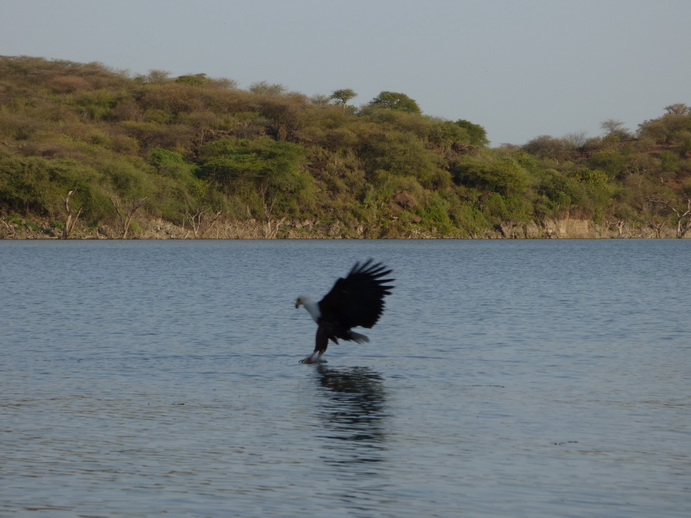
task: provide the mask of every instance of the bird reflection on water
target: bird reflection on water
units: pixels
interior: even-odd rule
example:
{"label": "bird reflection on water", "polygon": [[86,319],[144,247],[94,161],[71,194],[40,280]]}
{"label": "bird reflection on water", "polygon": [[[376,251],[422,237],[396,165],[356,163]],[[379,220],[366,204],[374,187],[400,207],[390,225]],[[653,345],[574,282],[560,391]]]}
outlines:
{"label": "bird reflection on water", "polygon": [[318,408],[318,416],[324,427],[325,433],[322,437],[329,440],[325,445],[327,450],[331,451],[336,455],[323,458],[326,462],[342,464],[381,462],[387,434],[386,429],[387,412],[386,407],[386,393],[381,375],[367,367],[332,368],[320,363],[316,369],[320,386],[327,390],[322,391],[323,398]]}

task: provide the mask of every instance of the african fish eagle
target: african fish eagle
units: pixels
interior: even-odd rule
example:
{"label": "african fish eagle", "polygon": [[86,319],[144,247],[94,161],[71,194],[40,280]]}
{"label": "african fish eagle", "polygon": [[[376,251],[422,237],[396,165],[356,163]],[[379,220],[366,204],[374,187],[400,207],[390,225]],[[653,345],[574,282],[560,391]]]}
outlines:
{"label": "african fish eagle", "polygon": [[393,272],[381,263],[372,264],[372,258],[362,263],[356,262],[346,277],[337,280],[330,291],[318,302],[306,296],[297,297],[295,308],[303,305],[317,324],[316,341],[313,353],[301,361],[301,363],[315,363],[327,349],[329,339],[338,345],[338,339],[362,343],[370,341],[367,336],[352,331],[353,327],[361,326],[370,329],[377,323],[384,309],[384,297],[390,294],[394,286],[387,284],[395,279],[383,278]]}

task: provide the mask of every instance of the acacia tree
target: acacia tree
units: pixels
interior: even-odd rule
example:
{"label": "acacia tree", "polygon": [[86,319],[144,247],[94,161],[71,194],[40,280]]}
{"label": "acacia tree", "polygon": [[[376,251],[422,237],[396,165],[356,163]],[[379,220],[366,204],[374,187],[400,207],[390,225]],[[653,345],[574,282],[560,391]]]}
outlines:
{"label": "acacia tree", "polygon": [[486,130],[482,126],[463,119],[459,119],[454,123],[458,126],[464,129],[467,133],[470,140],[470,144],[478,146],[486,146],[490,143],[487,137]]}
{"label": "acacia tree", "polygon": [[357,93],[350,89],[341,89],[334,91],[329,98],[336,101],[345,108],[348,101],[357,96]]}
{"label": "acacia tree", "polygon": [[683,103],[676,103],[665,107],[666,114],[679,115],[684,115],[691,114],[691,108]]}
{"label": "acacia tree", "polygon": [[286,88],[284,85],[276,83],[277,84],[272,84],[265,81],[259,81],[251,84],[249,88],[250,92],[257,94],[266,95],[280,95],[286,93]]}
{"label": "acacia tree", "polygon": [[607,136],[620,138],[618,139],[623,140],[627,140],[632,137],[631,133],[624,127],[624,123],[621,121],[613,119],[609,119],[601,122],[601,128],[607,132]]}
{"label": "acacia tree", "polygon": [[168,81],[170,76],[169,72],[161,70],[150,70],[148,74],[144,78],[145,82],[152,84],[162,84]]}
{"label": "acacia tree", "polygon": [[284,141],[276,141],[267,137],[253,140],[241,139],[221,139],[209,143],[202,148],[200,156],[200,175],[208,181],[212,181],[228,194],[244,196],[248,202],[252,200],[256,202],[255,212],[267,216],[267,207],[272,214],[274,209],[281,212],[288,211],[305,201],[302,196],[310,186],[310,177],[304,170],[306,155],[304,148],[296,144]]}
{"label": "acacia tree", "polygon": [[396,110],[418,115],[421,114],[421,110],[416,101],[405,94],[401,93],[387,91],[383,91],[368,104],[374,107],[379,107]]}

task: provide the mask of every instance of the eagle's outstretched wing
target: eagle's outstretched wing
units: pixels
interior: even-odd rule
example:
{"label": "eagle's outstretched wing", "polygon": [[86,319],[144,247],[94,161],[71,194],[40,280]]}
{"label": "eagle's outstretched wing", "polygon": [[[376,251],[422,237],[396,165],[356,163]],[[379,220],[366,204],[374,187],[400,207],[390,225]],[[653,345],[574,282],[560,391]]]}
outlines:
{"label": "eagle's outstretched wing", "polygon": [[394,287],[390,284],[394,279],[384,278],[393,271],[387,268],[381,263],[372,264],[373,259],[370,259],[361,264],[357,262],[345,278],[339,278],[329,292],[319,303],[322,318],[337,323],[346,330],[358,326],[369,328],[373,327],[379,319],[384,309],[384,296],[389,295]]}

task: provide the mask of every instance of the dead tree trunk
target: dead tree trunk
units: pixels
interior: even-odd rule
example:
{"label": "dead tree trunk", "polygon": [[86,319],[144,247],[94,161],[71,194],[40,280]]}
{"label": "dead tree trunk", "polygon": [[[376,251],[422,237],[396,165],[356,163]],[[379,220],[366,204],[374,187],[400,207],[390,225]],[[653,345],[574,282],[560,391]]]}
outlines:
{"label": "dead tree trunk", "polygon": [[264,225],[264,239],[275,239],[277,235],[280,228],[286,220],[288,218],[283,217],[277,220],[269,217],[266,221]]}
{"label": "dead tree trunk", "polygon": [[202,239],[205,234],[210,230],[222,214],[222,211],[216,212],[209,221],[206,221],[205,215],[207,211],[201,210],[194,213],[196,214],[187,213],[187,217],[189,220],[192,228],[194,239]]}
{"label": "dead tree trunk", "polygon": [[14,226],[9,225],[4,219],[0,219],[0,222],[5,226],[6,230],[4,235],[0,233],[0,238],[4,238],[6,236],[13,239],[16,234],[16,230],[15,232]]}
{"label": "dead tree trunk", "polygon": [[677,208],[668,201],[658,198],[650,198],[650,201],[663,205],[675,215],[676,221],[676,238],[682,239],[691,228],[691,197],[685,194],[686,204],[686,208]]}
{"label": "dead tree trunk", "polygon": [[676,237],[680,239],[684,237],[687,232],[691,229],[691,197],[685,195],[686,201],[686,210],[682,209],[678,210],[672,207],[672,209],[676,216],[677,220],[677,233]]}
{"label": "dead tree trunk", "polygon": [[275,239],[280,228],[286,220],[288,218],[284,217],[277,219],[273,217],[273,200],[270,204],[266,202],[266,193],[265,190],[263,194],[264,202],[263,206],[265,218],[264,228],[263,231],[265,239]]}
{"label": "dead tree trunk", "polygon": [[662,232],[663,228],[665,225],[664,221],[655,221],[653,218],[649,223],[650,228],[654,231],[654,237],[659,240],[662,236]]}
{"label": "dead tree trunk", "polygon": [[70,198],[76,193],[77,189],[69,191],[67,195],[64,199],[66,214],[62,235],[61,239],[68,239],[77,222],[80,215],[83,207],[80,207],[75,214],[73,209],[70,206]]}
{"label": "dead tree trunk", "polygon": [[264,239],[275,239],[281,226],[283,225],[287,218],[285,217],[277,218],[273,218],[275,198],[270,197],[268,192],[269,188],[268,182],[264,181],[259,187],[258,191],[263,201],[263,208],[265,219],[263,226]]}
{"label": "dead tree trunk", "polygon": [[147,198],[142,198],[136,201],[131,202],[127,207],[121,207],[119,202],[115,198],[111,197],[111,201],[119,217],[122,228],[122,233],[120,239],[127,239],[129,228],[135,212],[146,202]]}

